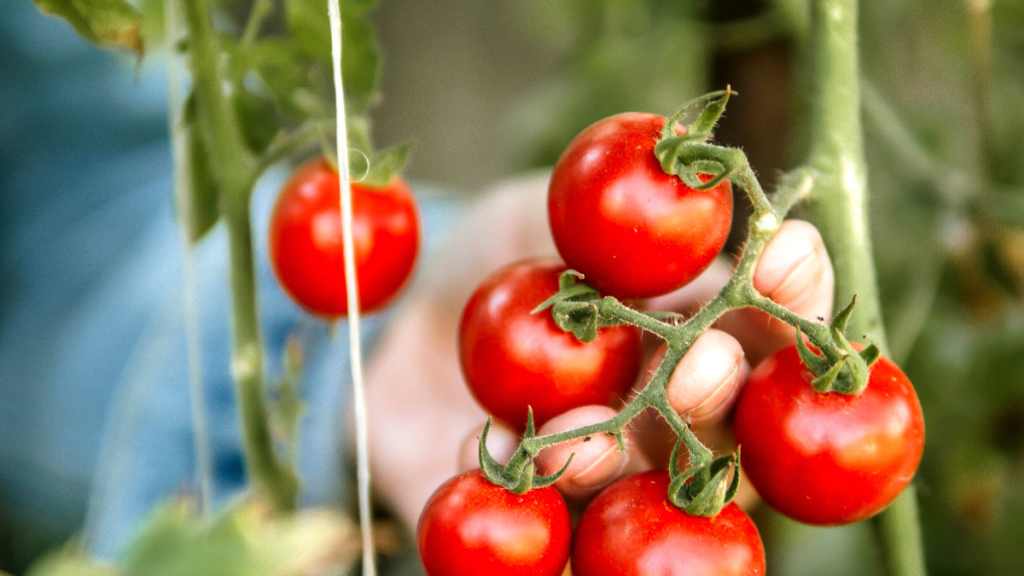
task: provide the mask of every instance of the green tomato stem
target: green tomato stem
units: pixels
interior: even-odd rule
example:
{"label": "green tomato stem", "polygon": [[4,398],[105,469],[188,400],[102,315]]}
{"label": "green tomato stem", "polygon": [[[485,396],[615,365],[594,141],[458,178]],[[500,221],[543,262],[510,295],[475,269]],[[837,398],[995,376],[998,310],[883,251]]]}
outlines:
{"label": "green tomato stem", "polygon": [[[812,220],[817,224],[834,263],[838,302],[849,302],[856,294],[858,306],[849,326],[853,334],[872,334],[884,353],[888,353],[873,260],[868,213],[867,175],[861,120],[857,16],[858,4],[856,0],[816,0],[812,7],[812,28],[809,46],[813,72],[810,167],[820,174],[809,204]],[[891,576],[922,576],[926,574],[916,500],[912,489],[908,489],[886,510],[876,517],[874,524],[882,544],[887,570]]]}
{"label": "green tomato stem", "polygon": [[763,201],[755,202],[755,210],[750,219],[750,236],[733,276],[719,294],[686,322],[678,325],[666,322],[626,306],[614,297],[605,297],[595,302],[602,325],[628,324],[639,327],[658,336],[668,343],[667,352],[651,380],[637,396],[614,417],[599,423],[563,432],[524,439],[506,466],[508,480],[514,480],[537,454],[544,448],[591,435],[604,433],[621,438],[623,429],[639,412],[652,408],[660,412],[679,435],[685,432],[687,424],[671,407],[666,398],[666,390],[671,374],[695,340],[727,311],[750,306],[759,308],[794,326],[798,324],[814,345],[824,350],[832,350],[828,327],[820,323],[809,322],[759,294],[753,287],[753,276],[757,261],[770,240],[776,232],[782,219],[796,201],[806,196],[814,181],[813,171],[802,169],[786,176],[771,202],[758,186],[743,186],[749,195],[763,197]]}

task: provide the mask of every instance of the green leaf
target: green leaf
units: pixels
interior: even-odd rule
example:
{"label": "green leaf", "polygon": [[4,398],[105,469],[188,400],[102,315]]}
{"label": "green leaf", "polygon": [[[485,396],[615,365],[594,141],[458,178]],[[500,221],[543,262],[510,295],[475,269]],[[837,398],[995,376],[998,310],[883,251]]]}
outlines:
{"label": "green leaf", "polygon": [[[341,3],[342,19],[342,73],[347,105],[351,108],[350,113],[359,114],[368,109],[376,95],[380,64],[379,49],[374,32],[365,18],[366,13],[375,3],[367,0],[350,0]],[[331,63],[331,42],[326,0],[285,0],[285,17],[290,36],[294,39],[296,48],[303,54],[312,58],[329,71]]]}
{"label": "green leaf", "polygon": [[559,480],[567,471],[576,453],[572,453],[562,468],[553,474],[546,476],[534,476],[532,484],[532,488],[542,488],[553,484]]}
{"label": "green leaf", "polygon": [[87,41],[98,46],[122,48],[133,52],[140,57],[144,54],[144,44],[141,32],[142,16],[135,8],[123,0],[33,0],[42,12],[64,19]]}
{"label": "green leaf", "polygon": [[278,133],[278,123],[274,121],[276,110],[272,103],[243,88],[233,93],[230,99],[238,118],[244,140],[248,148],[258,154],[264,151]]}
{"label": "green leaf", "polygon": [[401,172],[405,165],[413,144],[411,140],[385,149],[377,153],[370,159],[367,172],[360,182],[369,186],[384,188],[396,176]]}
{"label": "green leaf", "polygon": [[186,135],[185,145],[187,149],[184,154],[182,172],[188,179],[186,185],[188,189],[189,207],[176,206],[176,210],[185,210],[186,229],[190,243],[197,243],[212,229],[219,219],[218,188],[204,140],[194,122],[194,99],[190,95],[185,104],[186,109],[182,121],[187,124],[184,128]]}
{"label": "green leaf", "polygon": [[243,501],[231,507],[212,522],[197,515],[192,504],[183,500],[176,500],[160,508],[139,534],[126,555],[122,575],[127,576],[274,576],[323,572],[329,567],[345,567],[353,562],[358,553],[358,530],[349,519],[324,510],[306,510],[294,516],[267,516],[265,504],[255,500]]}
{"label": "green leaf", "polygon": [[[46,554],[34,562],[25,574],[29,576],[113,576],[117,573],[112,567],[99,564],[72,542],[57,550]],[[11,576],[5,572],[0,571],[0,576]]]}

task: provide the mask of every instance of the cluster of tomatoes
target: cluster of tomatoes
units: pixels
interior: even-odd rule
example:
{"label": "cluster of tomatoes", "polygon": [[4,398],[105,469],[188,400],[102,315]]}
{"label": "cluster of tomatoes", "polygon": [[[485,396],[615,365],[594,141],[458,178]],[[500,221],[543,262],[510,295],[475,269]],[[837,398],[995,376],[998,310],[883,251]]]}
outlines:
{"label": "cluster of tomatoes", "polygon": [[[628,113],[601,120],[577,136],[562,155],[551,176],[548,207],[551,229],[562,260],[546,259],[521,262],[498,271],[480,285],[465,307],[459,330],[460,362],[470,391],[490,414],[523,433],[531,410],[537,426],[581,405],[619,405],[634,385],[641,362],[640,330],[627,325],[601,327],[595,340],[585,343],[558,327],[550,313],[532,311],[559,290],[559,277],[568,267],[582,273],[586,283],[603,293],[629,301],[662,295],[682,287],[702,272],[722,250],[732,221],[732,187],[727,180],[706,190],[692,189],[676,176],[665,173],[653,151],[666,118],[651,114]],[[452,478],[434,493],[422,512],[416,534],[420,558],[429,576],[506,575],[558,576],[570,565],[575,576],[688,574],[693,576],[765,574],[765,553],[756,527],[744,511],[732,502],[713,517],[693,516],[675,506],[668,496],[670,476],[667,470],[647,471],[615,481],[591,501],[574,528],[566,502],[552,485],[517,494],[489,481],[479,469]],[[734,434],[743,451],[743,469],[762,498],[783,514],[812,525],[840,525],[869,518],[891,503],[913,478],[923,451],[924,421],[914,388],[896,365],[882,356],[872,365],[867,388],[859,394],[818,393],[795,345],[770,356],[755,370],[736,404]],[[346,313],[336,172],[322,158],[304,165],[286,185],[273,214],[270,238],[275,271],[287,291],[308,311],[331,318]],[[404,183],[396,177],[386,188],[371,189],[353,183],[355,248],[362,310],[382,307],[405,283],[416,256],[419,232],[415,205]]]}

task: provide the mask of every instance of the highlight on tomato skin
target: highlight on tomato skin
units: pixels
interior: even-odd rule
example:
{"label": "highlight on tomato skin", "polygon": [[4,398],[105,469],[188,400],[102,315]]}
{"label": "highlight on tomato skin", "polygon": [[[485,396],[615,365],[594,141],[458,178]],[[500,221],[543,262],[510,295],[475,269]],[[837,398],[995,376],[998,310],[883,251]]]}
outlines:
{"label": "highlight on tomato skin", "polygon": [[420,559],[428,576],[558,576],[562,574],[569,558],[572,529],[569,511],[562,497],[553,487],[535,488],[519,496],[488,481],[479,469],[452,478],[436,490],[423,509],[416,529],[416,541]]}
{"label": "highlight on tomato skin", "polygon": [[665,118],[654,114],[632,112],[611,116],[588,127],[571,142],[557,162],[550,181],[548,201],[549,220],[556,247],[568,266],[584,274],[584,281],[602,293],[620,298],[646,298],[666,294],[687,284],[708,267],[725,245],[732,224],[733,200],[731,184],[726,180],[707,190],[694,190],[677,177],[664,172],[654,152]]}
{"label": "highlight on tomato skin", "polygon": [[[303,308],[314,315],[334,319],[348,314],[339,195],[340,186],[338,172],[322,157],[317,157],[300,166],[283,187],[272,212],[269,233],[269,253],[274,272],[285,291]],[[420,217],[416,201],[404,180],[396,176],[383,188],[370,187],[356,182],[351,183],[354,249],[361,312],[374,312],[386,306],[400,291],[410,277],[419,252],[420,236]]]}
{"label": "highlight on tomato skin", "polygon": [[764,575],[766,568],[765,552],[758,530],[748,515],[733,502],[712,518],[691,515],[673,505],[668,499],[669,475],[666,470],[652,470],[621,479],[601,492],[586,509],[575,531],[571,561],[573,576],[661,576],[667,574],[684,574],[688,576],[745,576]]}
{"label": "highlight on tomato skin", "polygon": [[812,374],[804,365],[794,345],[783,349],[759,364],[741,394],[735,414],[735,437],[742,450],[742,465],[754,488],[768,504],[784,515],[806,524],[830,526],[847,524],[870,518],[892,503],[910,483],[920,463],[924,445],[924,420],[918,396],[903,371],[884,355],[872,365],[867,387],[860,395],[846,395],[835,392],[820,394],[811,387]]}
{"label": "highlight on tomato skin", "polygon": [[485,410],[518,431],[525,430],[528,411],[531,407],[536,425],[540,427],[552,418],[574,408],[587,405],[614,406],[633,387],[641,362],[641,333],[635,326],[601,327],[594,342],[582,343],[574,335],[559,328],[548,310],[533,314],[531,310],[558,291],[558,278],[566,268],[560,260],[548,258],[523,261],[496,271],[481,284],[467,302],[460,321],[458,346],[461,367],[470,391]]}

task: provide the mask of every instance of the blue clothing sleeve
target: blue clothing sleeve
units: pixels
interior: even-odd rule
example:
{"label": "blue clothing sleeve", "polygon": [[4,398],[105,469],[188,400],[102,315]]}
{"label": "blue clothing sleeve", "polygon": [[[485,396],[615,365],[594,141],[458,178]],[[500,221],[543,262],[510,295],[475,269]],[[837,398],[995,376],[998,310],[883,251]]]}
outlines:
{"label": "blue clothing sleeve", "polygon": [[[12,3],[0,21],[0,171],[0,443],[0,523],[45,536],[38,546],[51,545],[84,525],[86,540],[98,557],[111,558],[123,551],[132,534],[161,500],[181,491],[194,492],[195,459],[182,295],[182,250],[171,203],[171,164],[166,135],[166,92],[163,63],[153,56],[137,71],[132,60],[87,46],[60,21],[43,17],[28,1]],[[305,404],[298,459],[304,505],[337,502],[342,494],[343,416],[348,413],[348,333],[303,314],[280,290],[267,265],[265,235],[269,208],[285,174],[278,170],[265,177],[252,199],[261,318],[269,383],[281,374],[280,355],[288,334],[296,333],[304,344],[305,369],[299,391]],[[230,365],[229,299],[226,238],[219,226],[194,249],[205,406],[216,501],[223,502],[244,488],[245,473]],[[453,205],[430,201],[423,207],[426,239],[452,217]],[[365,350],[386,320],[386,314],[368,318],[364,324]]]}

